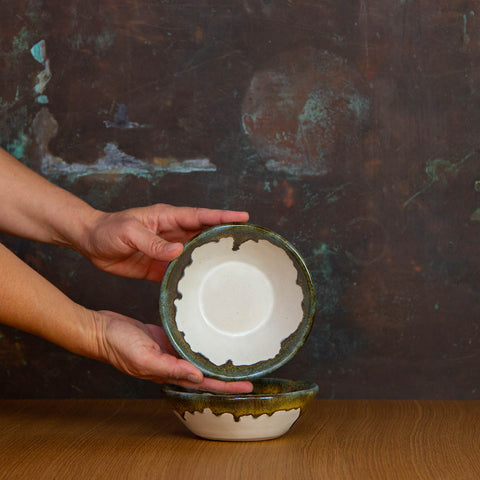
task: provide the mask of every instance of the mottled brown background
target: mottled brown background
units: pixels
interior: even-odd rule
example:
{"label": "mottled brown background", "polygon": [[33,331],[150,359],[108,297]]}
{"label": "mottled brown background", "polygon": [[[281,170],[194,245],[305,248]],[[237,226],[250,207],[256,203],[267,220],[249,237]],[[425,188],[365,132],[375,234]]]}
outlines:
{"label": "mottled brown background", "polygon": [[[278,231],[301,251],[313,274],[318,294],[318,311],[312,332],[302,351],[275,375],[317,381],[323,398],[372,397],[479,398],[480,310],[479,251],[480,207],[480,5],[474,0],[237,0],[233,1],[99,0],[14,0],[0,3],[0,144],[34,169],[101,209],[112,210],[158,202],[250,210],[252,222]],[[132,379],[103,364],[78,357],[30,335],[0,325],[0,395],[4,397],[148,397],[160,394],[157,385]],[[4,236],[4,243],[76,301],[92,308],[115,310],[148,322],[158,322],[158,284],[113,277],[98,270],[74,252]]]}

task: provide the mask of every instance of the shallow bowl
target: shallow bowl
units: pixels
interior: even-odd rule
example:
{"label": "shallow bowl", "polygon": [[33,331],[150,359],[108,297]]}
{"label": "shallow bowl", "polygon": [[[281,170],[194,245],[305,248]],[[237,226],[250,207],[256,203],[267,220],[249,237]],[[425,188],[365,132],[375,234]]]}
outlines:
{"label": "shallow bowl", "polygon": [[274,232],[265,228],[249,224],[230,224],[213,227],[202,232],[187,243],[182,254],[169,265],[162,282],[160,300],[160,311],[163,327],[170,341],[178,353],[208,376],[225,380],[238,380],[263,376],[278,368],[292,358],[303,344],[311,329],[316,305],[315,292],[311,276],[301,255],[290,243]]}
{"label": "shallow bowl", "polygon": [[311,382],[279,379],[258,379],[253,381],[254,389],[252,393],[244,394],[215,394],[186,389],[177,386],[167,385],[163,387],[164,394],[173,410],[187,428],[196,435],[205,439],[227,441],[253,441],[268,440],[280,437],[288,431],[304,411],[307,406],[315,397],[318,391],[318,386]]}

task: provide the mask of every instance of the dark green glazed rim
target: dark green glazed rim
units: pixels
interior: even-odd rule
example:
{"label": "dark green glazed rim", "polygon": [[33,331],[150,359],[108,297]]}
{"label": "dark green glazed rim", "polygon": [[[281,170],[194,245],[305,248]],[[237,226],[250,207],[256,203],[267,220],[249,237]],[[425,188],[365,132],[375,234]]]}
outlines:
{"label": "dark green glazed rim", "polygon": [[266,378],[253,380],[254,389],[252,393],[240,394],[213,394],[171,385],[163,385],[163,392],[172,409],[184,417],[186,412],[193,413],[202,411],[208,407],[216,416],[225,413],[231,413],[238,422],[241,416],[250,415],[257,417],[264,414],[270,415],[280,410],[289,410],[299,408],[303,411],[310,402],[315,398],[319,389],[316,384],[306,381]]}
{"label": "dark green glazed rim", "polygon": [[[198,368],[206,375],[210,377],[225,380],[238,380],[249,379],[263,376],[277,369],[291,359],[303,345],[311,330],[316,307],[316,295],[311,275],[300,253],[287,241],[276,233],[266,228],[250,224],[224,224],[207,229],[196,236],[186,243],[182,254],[169,264],[161,285],[159,308],[163,327],[170,342],[181,357],[187,360]],[[283,341],[279,352],[274,358],[249,365],[233,365],[231,360],[220,366],[211,362],[200,353],[193,352],[184,338],[184,334],[177,329],[175,320],[176,314],[175,300],[181,297],[177,290],[177,286],[184,273],[185,268],[191,264],[193,250],[207,243],[216,242],[225,237],[231,237],[234,241],[233,250],[238,249],[243,242],[250,240],[266,240],[283,249],[292,261],[297,271],[297,284],[301,287],[303,294],[302,308],[303,312],[303,318],[296,331]]]}

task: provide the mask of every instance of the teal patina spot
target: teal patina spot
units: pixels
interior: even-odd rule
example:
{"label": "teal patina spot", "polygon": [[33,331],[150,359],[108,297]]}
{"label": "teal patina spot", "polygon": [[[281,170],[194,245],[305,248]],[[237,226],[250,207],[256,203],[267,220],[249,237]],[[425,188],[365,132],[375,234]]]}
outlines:
{"label": "teal patina spot", "polygon": [[479,208],[472,214],[470,218],[471,220],[476,222],[480,222],[480,208]]}
{"label": "teal patina spot", "polygon": [[34,59],[38,62],[42,64],[44,64],[47,58],[46,55],[46,45],[44,40],[41,40],[41,41],[35,44],[30,50],[31,53]]}
{"label": "teal patina spot", "polygon": [[329,280],[333,273],[333,268],[330,260],[331,253],[329,249],[327,244],[322,243],[319,250],[314,251],[316,254],[321,257],[322,261],[321,266],[321,274],[324,280]]}
{"label": "teal patina spot", "polygon": [[22,132],[19,136],[9,143],[5,147],[8,152],[17,159],[21,159],[25,157],[25,152],[28,145],[30,141],[27,135]]}
{"label": "teal patina spot", "polygon": [[28,31],[24,26],[20,31],[17,36],[13,38],[12,43],[12,54],[15,55],[20,54],[28,50],[29,45],[28,42],[28,35],[29,37]]}
{"label": "teal patina spot", "polygon": [[331,108],[332,96],[326,94],[322,91],[317,90],[310,93],[308,98],[301,113],[299,114],[298,119],[300,123],[309,122],[322,125],[328,132],[330,129],[330,124],[329,109]]}
{"label": "teal patina spot", "polygon": [[367,98],[354,91],[347,96],[348,102],[348,107],[353,114],[359,119],[361,119],[368,115],[371,101]]}
{"label": "teal patina spot", "polygon": [[442,180],[446,180],[456,175],[459,169],[457,164],[452,164],[450,161],[439,158],[440,159],[436,159],[428,161],[426,166],[425,171],[428,177],[431,182],[436,182]]}
{"label": "teal patina spot", "polygon": [[98,52],[105,52],[113,46],[115,42],[116,35],[114,32],[110,32],[105,30],[95,37],[95,45]]}
{"label": "teal patina spot", "polygon": [[338,200],[338,196],[335,194],[328,194],[326,198],[327,204],[331,204],[337,202]]}
{"label": "teal patina spot", "polygon": [[36,98],[36,101],[41,104],[48,104],[49,101],[47,96],[45,95],[41,95]]}
{"label": "teal patina spot", "polygon": [[[467,162],[478,153],[475,149],[468,153],[457,162],[453,162],[440,158],[427,161],[425,170],[428,180],[423,187],[406,200],[403,205],[405,207],[420,195],[424,193],[435,184],[439,182],[445,184],[446,184],[455,178]],[[474,188],[477,188],[476,183]]]}

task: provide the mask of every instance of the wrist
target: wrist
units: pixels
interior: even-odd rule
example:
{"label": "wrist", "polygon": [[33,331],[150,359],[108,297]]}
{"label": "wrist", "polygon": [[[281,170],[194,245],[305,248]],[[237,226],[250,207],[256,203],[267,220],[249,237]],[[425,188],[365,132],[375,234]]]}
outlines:
{"label": "wrist", "polygon": [[102,324],[99,317],[95,311],[76,305],[78,306],[76,341],[68,340],[66,348],[73,353],[97,360],[103,360],[103,356],[101,347],[102,329]]}
{"label": "wrist", "polygon": [[90,240],[93,231],[101,218],[106,214],[103,212],[95,209],[82,201],[82,204],[76,206],[69,211],[67,215],[67,221],[62,222],[57,230],[57,235],[54,239],[53,243],[62,246],[75,250],[85,255],[89,250]]}

